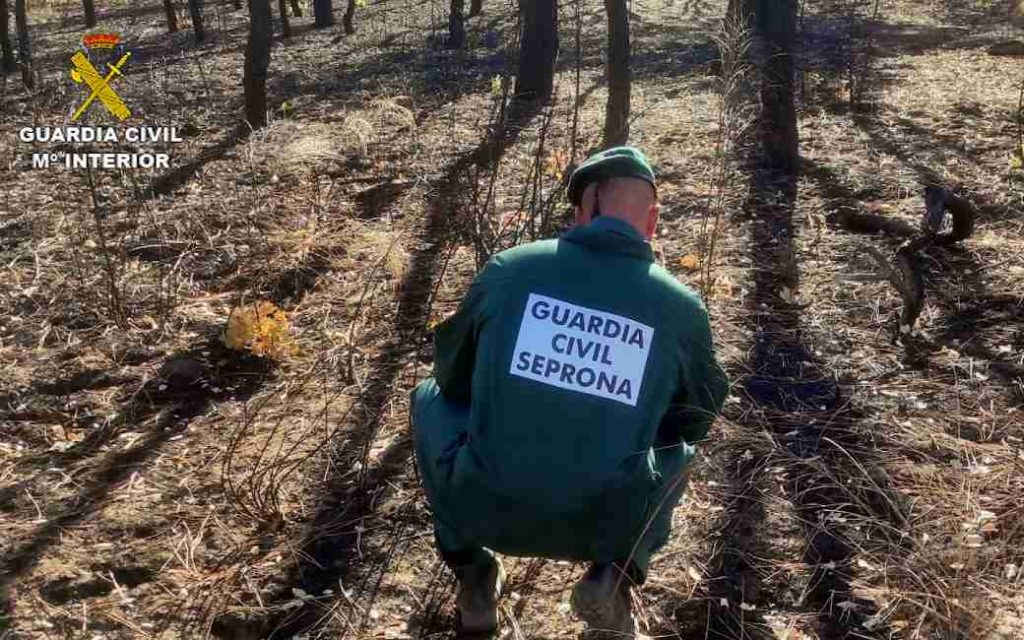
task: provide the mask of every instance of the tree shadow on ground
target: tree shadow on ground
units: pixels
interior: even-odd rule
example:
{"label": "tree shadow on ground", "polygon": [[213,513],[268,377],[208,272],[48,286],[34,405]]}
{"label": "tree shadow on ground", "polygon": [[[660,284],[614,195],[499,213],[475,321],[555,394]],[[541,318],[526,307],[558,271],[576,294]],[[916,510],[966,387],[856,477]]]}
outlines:
{"label": "tree shadow on ground", "polygon": [[[962,138],[924,127],[905,117],[896,117],[893,127],[881,121],[880,113],[870,114],[858,114],[853,117],[853,123],[868,136],[872,146],[897,159],[914,172],[922,183],[942,182],[941,176],[933,169],[919,161],[939,151],[960,156],[965,160],[976,161],[976,157],[964,148]],[[1013,219],[1024,219],[1024,210],[1002,203],[993,202],[982,194],[968,185],[953,185],[964,188],[977,209],[980,222]],[[1013,131],[1013,125],[1007,125],[1007,134]]]}
{"label": "tree shadow on ground", "polygon": [[[940,308],[942,314],[935,320],[941,326],[931,337],[935,344],[951,348],[972,358],[988,363],[990,372],[995,374],[1007,389],[1007,401],[1019,409],[1024,407],[1024,366],[1013,359],[1013,354],[1024,353],[1024,296],[1006,293],[992,293],[983,275],[986,271],[968,248],[952,247],[945,250],[937,273],[931,273],[927,284],[930,300]],[[970,426],[957,435],[973,440],[980,440],[982,435]],[[1008,434],[996,432],[987,435],[985,439],[1000,440]],[[919,366],[926,366],[927,360],[923,359]]]}
{"label": "tree shadow on ground", "polygon": [[[832,113],[846,113],[853,110],[870,109],[884,89],[899,82],[902,71],[908,70],[912,63],[900,59],[906,56],[921,56],[940,51],[958,51],[983,50],[1000,39],[991,33],[979,33],[976,29],[958,26],[938,26],[907,22],[895,22],[872,18],[853,10],[850,15],[810,14],[801,18],[797,67],[800,71],[802,108],[817,107]],[[849,99],[840,100],[839,96],[845,92]],[[856,92],[856,96],[849,96],[850,91]]]}
{"label": "tree shadow on ground", "polygon": [[146,201],[170,194],[177,189],[182,187],[204,167],[209,163],[221,159],[232,149],[249,138],[252,131],[248,124],[241,124],[228,131],[222,138],[212,145],[206,147],[193,159],[168,171],[152,180],[148,185],[136,191],[133,205],[138,208]]}
{"label": "tree shadow on ground", "polygon": [[[754,288],[748,299],[750,328],[755,337],[744,389],[755,408],[754,420],[743,425],[750,429],[768,431],[787,467],[785,492],[805,533],[806,545],[802,562],[812,572],[801,602],[795,603],[816,614],[816,630],[819,638],[842,638],[857,632],[862,637],[881,637],[862,625],[876,610],[873,603],[854,598],[851,589],[854,559],[853,530],[844,521],[879,519],[898,531],[906,517],[887,508],[892,501],[886,494],[866,501],[872,511],[861,514],[856,506],[865,502],[851,499],[850,488],[841,485],[879,466],[871,448],[862,442],[855,423],[860,419],[840,390],[835,377],[816,361],[801,328],[801,306],[785,293],[798,291],[799,281],[793,218],[797,197],[797,176],[761,170],[752,176],[749,246],[754,272]],[[729,611],[714,622],[728,630],[736,626],[735,613]],[[750,467],[765,468],[767,463]]]}
{"label": "tree shadow on ground", "polygon": [[498,52],[483,53],[445,50],[441,49],[420,51],[395,49],[365,59],[338,63],[309,83],[307,74],[295,72],[272,78],[268,94],[281,98],[311,97],[341,106],[349,102],[361,104],[365,101],[365,92],[386,88],[385,94],[402,94],[411,96],[425,103],[427,110],[421,117],[465,95],[489,91],[491,79],[505,69],[506,57]]}
{"label": "tree shadow on ground", "polygon": [[[835,377],[815,360],[803,334],[800,305],[792,298],[800,286],[793,219],[797,198],[797,173],[769,168],[756,158],[744,162],[749,171],[750,195],[743,209],[749,226],[748,253],[753,265],[754,287],[747,299],[749,328],[754,338],[743,388],[751,407],[738,422],[742,428],[767,434],[774,445],[764,454],[750,448],[724,465],[730,471],[727,507],[714,557],[709,561],[714,576],[703,583],[707,615],[703,636],[711,638],[774,638],[763,612],[778,605],[777,595],[764,592],[761,575],[771,573],[756,550],[768,546],[764,534],[766,479],[763,469],[781,461],[786,470],[783,488],[807,541],[802,561],[811,573],[801,598],[787,606],[805,610],[814,616],[818,638],[886,637],[885,629],[865,627],[866,620],[878,611],[874,603],[854,596],[852,588],[857,533],[849,522],[869,523],[890,546],[898,547],[906,520],[898,494],[891,488],[870,444],[864,441],[857,424],[863,419],[841,392]],[[694,605],[680,604],[675,615],[681,626],[690,628],[696,611]]]}
{"label": "tree shadow on ground", "polygon": [[934,12],[940,13],[943,20],[948,23],[965,24],[975,28],[983,26],[996,27],[1008,27],[1010,22],[1010,11],[1012,2],[966,2],[962,0],[938,0],[930,4]]}
{"label": "tree shadow on ground", "polygon": [[632,75],[635,80],[672,80],[699,73],[710,74],[714,65],[719,59],[718,47],[714,41],[707,36],[707,30],[669,25],[644,23],[635,33],[636,40],[630,61]]}
{"label": "tree shadow on ground", "polygon": [[[459,157],[447,168],[436,187],[420,235],[419,249],[414,253],[400,288],[401,293],[393,329],[393,335],[372,363],[353,417],[354,425],[345,441],[334,444],[332,468],[338,469],[327,483],[318,508],[307,526],[299,562],[284,580],[286,585],[271,602],[279,603],[294,600],[292,588],[318,595],[341,584],[350,591],[347,597],[373,600],[406,523],[401,519],[392,525],[381,558],[361,548],[363,521],[373,516],[390,487],[389,480],[408,468],[412,442],[406,434],[396,439],[373,461],[369,454],[384,424],[384,416],[397,389],[400,373],[420,350],[432,300],[435,281],[444,264],[445,246],[450,243],[461,218],[460,200],[475,167],[488,168],[515,142],[523,126],[536,114],[536,106],[520,106],[475,149]],[[263,637],[288,638],[322,624],[333,606],[345,604],[332,598],[333,602],[309,601],[299,607],[260,618],[229,615],[216,619],[211,632],[220,637]],[[348,621],[357,629],[367,621]]]}
{"label": "tree shadow on ground", "polygon": [[[113,492],[136,471],[152,461],[166,443],[186,430],[191,422],[206,413],[215,402],[244,401],[259,390],[272,373],[269,361],[239,356],[224,347],[219,335],[212,335],[206,343],[192,350],[176,354],[165,363],[163,375],[122,398],[118,411],[134,424],[150,423],[135,444],[108,454],[87,469],[78,479],[84,486],[76,495],[66,501],[22,540],[15,541],[0,567],[0,604],[6,615],[13,615],[13,589],[23,576],[31,571],[50,547],[60,541],[62,531],[75,526],[101,509]],[[110,439],[110,432],[106,431],[72,454],[70,459],[81,459],[93,452]]]}
{"label": "tree shadow on ground", "polygon": [[[163,7],[158,3],[144,5],[139,4],[131,5],[126,4],[123,8],[111,9],[104,9],[99,7],[96,15],[98,24],[108,20],[116,20],[126,18],[137,18],[157,14],[163,15],[164,11]],[[79,27],[85,32],[84,13],[77,11],[56,18],[31,23],[33,28],[54,27]]]}

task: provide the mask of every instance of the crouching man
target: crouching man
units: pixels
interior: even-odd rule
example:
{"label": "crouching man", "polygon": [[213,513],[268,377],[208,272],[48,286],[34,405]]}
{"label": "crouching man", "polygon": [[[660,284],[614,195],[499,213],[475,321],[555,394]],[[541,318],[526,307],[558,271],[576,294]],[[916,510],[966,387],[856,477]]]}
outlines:
{"label": "crouching man", "polygon": [[462,633],[482,633],[495,629],[503,570],[494,553],[590,562],[590,566],[573,591],[571,604],[592,635],[636,636],[629,588],[644,581],[651,554],[668,540],[672,512],[684,491],[686,467],[717,413],[728,388],[714,354],[708,317],[697,296],[654,262],[650,242],[658,220],[655,175],[638,150],[624,146],[593,155],[572,174],[568,191],[576,213],[576,225],[559,238],[520,246],[494,256],[475,280],[457,312],[436,329],[434,375],[413,390],[411,414],[418,466],[433,513],[437,547],[458,578],[457,604]]}

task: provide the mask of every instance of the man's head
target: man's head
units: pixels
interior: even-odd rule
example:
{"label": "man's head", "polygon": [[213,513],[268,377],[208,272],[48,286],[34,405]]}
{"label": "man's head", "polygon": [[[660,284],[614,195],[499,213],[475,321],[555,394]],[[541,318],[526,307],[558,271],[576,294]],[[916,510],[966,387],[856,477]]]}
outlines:
{"label": "man's head", "polygon": [[654,173],[643,154],[637,149],[630,147],[616,147],[598,153],[590,157],[574,171],[570,179],[568,189],[569,199],[575,207],[576,224],[586,225],[596,218],[603,215],[626,221],[649,240],[653,237],[658,218],[658,208]]}

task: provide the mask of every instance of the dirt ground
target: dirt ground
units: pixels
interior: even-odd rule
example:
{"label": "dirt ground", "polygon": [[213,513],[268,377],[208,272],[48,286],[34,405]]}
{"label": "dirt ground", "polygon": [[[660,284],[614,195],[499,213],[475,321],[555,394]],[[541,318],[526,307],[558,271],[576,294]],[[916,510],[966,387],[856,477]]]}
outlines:
{"label": "dirt ground", "polygon": [[[167,35],[159,1],[103,8],[98,30],[118,32],[134,54],[118,90],[141,124],[180,126],[185,142],[147,146],[171,154],[170,171],[92,172],[26,168],[33,145],[17,141],[18,128],[65,123],[82,89],[68,80],[68,60],[82,36],[79,3],[29,3],[41,88],[29,94],[11,73],[0,96],[0,269],[0,638],[390,638],[454,636],[453,580],[433,552],[429,512],[411,461],[407,393],[430,372],[430,329],[451,312],[483,259],[504,247],[557,233],[569,221],[560,183],[566,163],[599,146],[606,92],[602,80],[603,8],[594,2],[577,5],[562,6],[562,49],[553,106],[496,120],[515,37],[513,5],[489,5],[469,23],[468,47],[459,53],[442,47],[447,2],[374,1],[356,11],[357,34],[312,29],[311,16],[292,17],[293,36],[271,52],[269,127],[252,133],[239,128],[246,15],[219,1],[206,6],[208,42],[196,45],[188,28]],[[845,638],[1024,639],[1024,440],[1024,173],[1013,161],[1019,126],[1020,58],[988,55],[988,45],[1022,35],[1006,25],[1004,3],[885,0],[875,9],[852,2],[808,2],[802,11],[798,82],[802,165],[795,185],[764,185],[747,157],[756,98],[737,68],[738,110],[726,111],[717,40],[725,4],[709,0],[633,2],[634,71],[632,142],[647,152],[659,175],[663,212],[658,258],[684,282],[704,291],[732,391],[695,468],[669,544],[656,558],[637,602],[649,635],[688,638]],[[922,179],[935,173],[979,211],[970,239],[923,255],[927,302],[913,335],[899,335],[900,298],[869,252],[893,256],[902,239],[847,231],[836,220],[845,211],[886,215],[917,225],[924,210]],[[582,565],[508,557],[509,580],[502,599],[502,638],[571,638],[583,629],[568,610],[569,591]],[[264,299],[286,311],[295,352],[271,359],[224,346],[231,308]]]}

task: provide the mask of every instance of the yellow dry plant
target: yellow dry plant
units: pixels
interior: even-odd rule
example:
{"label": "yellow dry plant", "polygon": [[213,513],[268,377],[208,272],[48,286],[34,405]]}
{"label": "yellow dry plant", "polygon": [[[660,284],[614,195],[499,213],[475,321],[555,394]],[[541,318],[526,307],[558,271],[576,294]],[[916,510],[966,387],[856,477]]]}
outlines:
{"label": "yellow dry plant", "polygon": [[290,322],[286,313],[270,301],[260,301],[255,303],[237,306],[231,312],[228,319],[224,340],[227,347],[239,351],[248,351],[255,355],[278,360],[298,353],[298,347],[291,334]]}

